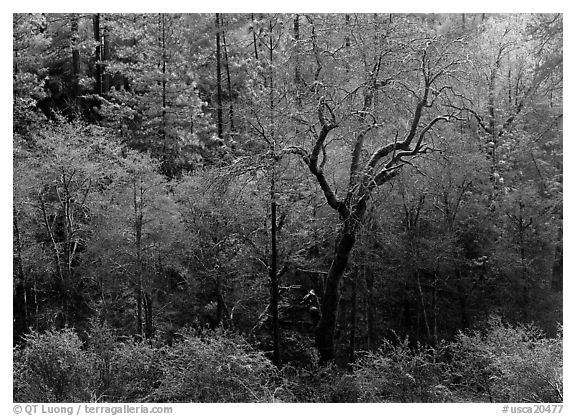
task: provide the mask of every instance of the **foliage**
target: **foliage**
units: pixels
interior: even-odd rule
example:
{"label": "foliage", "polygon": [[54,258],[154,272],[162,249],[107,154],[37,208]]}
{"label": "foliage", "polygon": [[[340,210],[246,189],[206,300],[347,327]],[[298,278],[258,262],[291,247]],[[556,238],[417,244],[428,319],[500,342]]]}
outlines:
{"label": "foliage", "polygon": [[461,333],[449,348],[452,354],[449,371],[452,381],[451,389],[460,400],[467,401],[516,402],[561,402],[563,398],[562,382],[563,378],[562,373],[563,353],[561,332],[554,338],[545,338],[541,330],[531,325],[510,326],[503,323],[497,318],[492,318],[483,332],[477,331],[470,333]]}
{"label": "foliage", "polygon": [[285,397],[282,401],[312,403],[343,402],[355,402],[357,394],[354,387],[349,388],[350,378],[343,369],[338,368],[335,364],[324,366],[311,365],[307,366],[298,366],[288,364],[283,367],[281,372],[286,388],[283,392]]}
{"label": "foliage", "polygon": [[183,340],[166,350],[161,360],[164,372],[160,385],[153,395],[154,401],[169,402],[261,402],[274,400],[278,380],[275,368],[262,353],[254,350],[240,337],[222,332],[217,332],[204,338],[195,337],[190,334],[183,334]]}
{"label": "foliage", "polygon": [[145,401],[159,382],[162,376],[164,370],[160,360],[161,355],[161,351],[153,347],[146,343],[129,340],[127,342],[116,344],[110,359],[110,371],[111,379],[108,384],[108,388],[103,393],[103,401],[130,402],[134,402]]}
{"label": "foliage", "polygon": [[541,330],[531,325],[519,325],[515,327],[503,324],[500,318],[492,317],[485,329],[460,333],[455,341],[434,347],[411,347],[406,340],[395,345],[387,341],[377,352],[367,352],[354,366],[354,380],[360,391],[360,400],[370,402],[552,402],[563,401],[562,382],[562,334],[552,339],[544,337]]}
{"label": "foliage", "polygon": [[441,383],[442,379],[443,365],[438,358],[438,353],[441,349],[419,346],[411,348],[407,338],[395,344],[387,340],[377,352],[368,352],[360,358],[354,366],[354,378],[360,392],[360,401],[367,402],[430,402],[443,401],[444,397],[439,397],[445,390]]}
{"label": "foliage", "polygon": [[562,375],[562,332],[552,339],[544,337],[542,331],[531,325],[508,326],[498,318],[492,318],[484,329],[460,333],[454,341],[431,347],[410,344],[407,339],[395,342],[387,341],[376,351],[362,353],[349,371],[333,365],[319,367],[315,364],[285,365],[280,371],[260,352],[256,350],[241,336],[225,331],[182,331],[181,338],[171,346],[164,345],[159,339],[149,342],[129,340],[120,341],[109,327],[94,323],[84,345],[73,330],[50,331],[43,334],[33,333],[26,336],[26,344],[14,350],[14,401],[59,402],[67,401],[154,402],[415,402],[558,402],[563,400]]}
{"label": "foliage", "polygon": [[196,164],[206,155],[204,147],[212,138],[210,120],[205,117],[203,106],[207,105],[198,97],[194,61],[187,58],[195,52],[188,43],[188,39],[192,39],[195,23],[193,17],[179,14],[108,15],[108,30],[116,35],[116,56],[107,67],[108,71],[126,78],[125,84],[110,89],[109,98],[102,111],[108,116],[109,121],[122,129],[131,148],[149,152],[161,162],[161,171],[169,177],[179,176],[183,168],[188,169]]}
{"label": "foliage", "polygon": [[[299,401],[556,401],[562,398],[562,341],[555,328],[562,322],[563,118],[563,19],[561,14],[55,14],[14,14],[13,19],[13,192],[13,288],[14,292],[15,397],[38,400]],[[266,358],[278,339],[283,369],[272,368]],[[278,304],[277,332],[272,330],[272,305]],[[318,366],[317,360],[334,358],[339,365]],[[76,377],[85,369],[93,375],[77,384]],[[485,318],[497,313],[507,325]],[[44,352],[57,358],[54,363],[43,361]]]}
{"label": "foliage", "polygon": [[50,331],[43,334],[33,333],[26,335],[25,342],[25,347],[17,347],[14,352],[14,400],[18,402],[86,402],[93,401],[96,391],[98,374],[94,371],[96,357],[91,353],[83,350],[81,341],[73,330],[67,329],[60,332]]}

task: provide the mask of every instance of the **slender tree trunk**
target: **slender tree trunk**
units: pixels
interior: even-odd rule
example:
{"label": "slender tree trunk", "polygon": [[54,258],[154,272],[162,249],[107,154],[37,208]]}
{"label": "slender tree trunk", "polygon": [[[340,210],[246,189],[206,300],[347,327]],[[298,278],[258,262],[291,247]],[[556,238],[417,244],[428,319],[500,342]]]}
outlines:
{"label": "slender tree trunk", "polygon": [[105,288],[104,277],[101,273],[99,276],[99,283],[98,281],[99,286],[101,307],[100,318],[100,324],[104,324],[104,323],[108,322],[108,307],[105,294]]}
{"label": "slender tree trunk", "polygon": [[34,320],[34,330],[37,331],[39,330],[39,312],[38,291],[38,287],[37,278],[35,275],[33,278],[33,298]]}
{"label": "slender tree trunk", "polygon": [[137,186],[137,181],[133,182],[134,212],[135,219],[134,220],[135,244],[136,256],[136,269],[137,291],[136,295],[137,307],[137,332],[140,336],[144,336],[143,319],[143,273],[142,254],[141,239],[142,235],[143,215],[142,209],[143,207],[143,192],[142,185]]}
{"label": "slender tree trunk", "polygon": [[[491,140],[492,144],[491,148],[492,154],[492,173],[496,172],[497,158],[496,154],[497,150],[497,143],[498,135],[496,129],[496,114],[495,110],[496,90],[496,82],[499,70],[500,70],[502,54],[503,50],[500,48],[496,61],[491,71],[488,88],[488,110],[489,118],[488,122],[489,126],[489,132],[491,136]],[[497,187],[497,180],[494,176],[494,187]]]}
{"label": "slender tree trunk", "polygon": [[[65,314],[67,307],[66,286],[67,288],[68,283],[65,275],[59,248],[54,233],[52,226],[50,223],[46,209],[46,205],[42,194],[40,197],[40,206],[43,216],[43,220],[46,231],[50,239],[55,271],[56,271],[59,278],[60,289],[59,291],[62,313]],[[64,324],[66,320],[65,316],[63,324]]]}
{"label": "slender tree trunk", "polygon": [[71,31],[72,53],[72,97],[78,97],[80,90],[79,82],[80,72],[80,55],[78,47],[79,38],[78,29],[78,16],[74,13],[71,18]]}
{"label": "slender tree trunk", "polygon": [[400,326],[405,328],[408,330],[412,327],[413,315],[412,310],[412,306],[410,300],[408,288],[408,284],[407,279],[405,279],[401,294],[401,298],[402,310],[401,315],[398,320]]}
{"label": "slender tree trunk", "polygon": [[552,270],[552,277],[551,286],[552,290],[558,292],[562,292],[563,288],[563,246],[562,242],[563,238],[562,232],[562,228],[560,226],[558,234],[558,238],[555,247],[555,255]]}
{"label": "slender tree trunk", "polygon": [[256,29],[254,26],[254,14],[251,14],[251,18],[253,27],[252,34],[253,34],[253,38],[254,56],[257,61],[259,59],[258,54],[257,42],[256,35]]}
{"label": "slender tree trunk", "polygon": [[364,278],[365,280],[367,294],[366,295],[366,313],[367,335],[367,346],[369,350],[372,349],[375,344],[376,338],[375,333],[374,322],[375,312],[373,296],[374,280],[372,273],[371,272],[369,278],[365,268]]}
{"label": "slender tree trunk", "polygon": [[356,326],[357,304],[357,282],[358,276],[352,276],[351,312],[350,315],[350,328],[349,351],[349,363],[353,363],[355,360],[356,338]]}
{"label": "slender tree trunk", "polygon": [[64,217],[64,242],[63,240],[65,266],[64,270],[65,282],[63,293],[65,307],[64,312],[65,323],[69,323],[74,322],[76,310],[74,307],[70,308],[70,301],[73,295],[73,291],[75,292],[73,276],[73,269],[72,265],[76,250],[77,245],[73,243],[74,235],[73,199],[69,191],[69,186],[71,178],[63,174],[61,180],[63,195],[59,195],[62,210]]}
{"label": "slender tree trunk", "polygon": [[296,85],[298,86],[300,82],[300,47],[299,43],[300,39],[300,31],[299,14],[295,14],[293,20],[293,35],[295,43],[294,51],[295,51],[294,57],[295,65],[294,80]]}
{"label": "slender tree trunk", "polygon": [[[110,61],[111,56],[110,45],[110,40],[109,42],[110,35],[109,26],[105,25],[104,26],[101,33],[102,35],[102,59],[106,62]],[[102,83],[102,87],[103,93],[107,93],[110,89],[111,84],[112,80],[111,74],[106,70],[106,64],[101,64]],[[99,19],[101,20],[100,24],[102,25],[103,16]]]}
{"label": "slender tree trunk", "polygon": [[[350,16],[349,14],[345,14],[345,29],[344,29],[346,33],[345,36],[345,46],[347,50],[347,52],[349,52],[351,43],[350,40]],[[346,59],[345,62],[345,67],[346,73],[350,73],[350,63],[348,59]]]}
{"label": "slender tree trunk", "polygon": [[526,247],[525,234],[528,227],[530,226],[531,222],[526,222],[524,218],[524,204],[520,201],[520,215],[518,220],[519,246],[519,252],[521,263],[521,281],[522,289],[521,293],[522,309],[522,316],[525,320],[528,316],[529,300],[529,286],[528,271],[526,255]]}
{"label": "slender tree trunk", "polygon": [[[235,132],[234,119],[234,114],[232,92],[231,78],[229,64],[228,49],[226,39],[226,34],[224,30],[222,30],[222,37],[225,65],[226,74],[227,80],[228,100],[229,108],[229,122],[230,136]],[[221,24],[223,20],[220,18]]]}
{"label": "slender tree trunk", "polygon": [[93,25],[94,39],[96,43],[95,52],[95,93],[100,95],[103,93],[102,82],[102,69],[101,65],[102,55],[102,42],[100,28],[100,14],[96,13],[93,17]]}
{"label": "slender tree trunk", "polygon": [[166,144],[166,17],[163,13],[161,18],[162,28],[162,139]]}
{"label": "slender tree trunk", "polygon": [[269,100],[270,122],[270,135],[272,146],[272,163],[270,189],[271,227],[271,247],[270,270],[271,296],[273,344],[273,361],[276,366],[281,366],[280,335],[278,308],[279,300],[278,269],[277,265],[278,261],[277,238],[278,227],[277,218],[276,167],[277,160],[276,155],[274,103],[274,81],[273,54],[274,50],[273,39],[273,29],[272,22],[270,19],[269,24],[269,58],[270,64],[269,81],[270,89]]}
{"label": "slender tree trunk", "polygon": [[345,28],[346,32],[345,39],[345,45],[348,49],[350,46],[349,28],[350,24],[350,16],[349,14],[345,14]]}
{"label": "slender tree trunk", "polygon": [[280,366],[281,362],[280,349],[280,335],[278,309],[279,300],[278,285],[278,272],[277,261],[278,257],[277,246],[277,209],[274,165],[273,168],[270,190],[271,206],[271,259],[269,272],[271,285],[271,297],[273,344],[273,362],[276,366]]}
{"label": "slender tree trunk", "polygon": [[427,336],[428,340],[432,340],[432,334],[430,329],[428,316],[425,301],[425,297],[421,285],[420,274],[418,270],[416,270],[415,273],[418,290],[422,309],[422,314],[425,326]]}
{"label": "slender tree trunk", "polygon": [[438,317],[439,313],[438,292],[438,280],[436,274],[434,274],[433,289],[433,331],[432,329],[433,335],[433,340],[434,346],[438,346]]}
{"label": "slender tree trunk", "polygon": [[28,326],[28,314],[27,287],[23,269],[22,254],[22,249],[16,209],[13,206],[13,220],[14,244],[15,254],[14,252],[15,286],[13,296],[13,345],[16,345],[20,341]]}
{"label": "slender tree trunk", "polygon": [[217,298],[216,301],[216,321],[217,326],[223,325],[224,320],[223,316],[224,314],[224,310],[222,290],[221,274],[216,270],[216,294]]}
{"label": "slender tree trunk", "polygon": [[302,104],[302,99],[303,85],[301,73],[301,61],[300,56],[301,52],[300,39],[300,27],[299,14],[294,14],[293,25],[294,49],[294,80],[296,88],[296,98],[298,107],[300,108]]}
{"label": "slender tree trunk", "polygon": [[166,141],[166,112],[167,102],[166,87],[167,83],[166,76],[166,67],[167,63],[166,46],[165,16],[163,13],[161,16],[162,42],[162,104],[162,128],[163,140]]}
{"label": "slender tree trunk", "polygon": [[[163,153],[163,157],[170,160],[166,154],[168,145],[167,144],[167,94],[166,90],[167,82],[166,70],[167,66],[166,41],[166,29],[165,14],[160,14],[161,36],[162,62],[161,66],[162,76],[162,133]],[[166,171],[170,178],[173,174],[173,163],[166,163]]]}
{"label": "slender tree trunk", "polygon": [[223,122],[222,99],[222,90],[221,67],[221,51],[220,34],[220,17],[219,13],[216,13],[216,19],[215,17],[216,27],[216,70],[217,92],[217,132],[219,139],[223,138]]}
{"label": "slender tree trunk", "polygon": [[137,334],[141,337],[143,336],[142,315],[142,283],[139,279],[138,282],[137,291],[136,295],[137,309]]}
{"label": "slender tree trunk", "polygon": [[143,294],[144,314],[144,335],[146,339],[151,339],[153,335],[154,331],[153,324],[153,301],[151,295],[145,290]]}
{"label": "slender tree trunk", "polygon": [[72,205],[73,203],[73,199],[70,194],[69,189],[69,182],[71,178],[62,173],[61,180],[63,195],[59,195],[62,210],[64,217],[64,241],[65,271],[66,280],[71,283],[72,279],[72,263],[75,252],[75,246],[72,241],[74,233],[73,209]]}

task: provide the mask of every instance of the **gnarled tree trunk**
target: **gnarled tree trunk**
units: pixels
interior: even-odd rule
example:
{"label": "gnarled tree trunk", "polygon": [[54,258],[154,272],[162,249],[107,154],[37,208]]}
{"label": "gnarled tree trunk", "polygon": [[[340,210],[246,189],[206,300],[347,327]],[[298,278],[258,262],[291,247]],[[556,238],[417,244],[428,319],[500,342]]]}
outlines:
{"label": "gnarled tree trunk", "polygon": [[320,361],[322,364],[334,359],[334,335],[336,326],[338,306],[340,296],[339,285],[343,275],[346,270],[350,256],[355,240],[355,233],[350,227],[345,225],[338,240],[333,260],[330,267],[325,283],[324,293],[322,297],[321,308],[321,317],[317,327],[315,335],[316,345],[320,354]]}

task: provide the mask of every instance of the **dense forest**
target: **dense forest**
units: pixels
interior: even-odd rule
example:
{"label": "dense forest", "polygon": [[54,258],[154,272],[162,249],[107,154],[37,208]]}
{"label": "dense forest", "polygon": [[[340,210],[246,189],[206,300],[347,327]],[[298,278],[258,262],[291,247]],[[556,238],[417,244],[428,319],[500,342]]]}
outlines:
{"label": "dense forest", "polygon": [[14,400],[24,402],[525,402],[562,402],[562,193],[563,17],[559,14],[80,14],[13,14],[13,304]]}

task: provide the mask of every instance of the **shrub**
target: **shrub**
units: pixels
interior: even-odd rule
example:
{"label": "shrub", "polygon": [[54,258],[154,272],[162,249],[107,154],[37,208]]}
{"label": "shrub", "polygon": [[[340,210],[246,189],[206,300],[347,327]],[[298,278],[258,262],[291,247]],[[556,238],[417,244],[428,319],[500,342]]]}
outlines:
{"label": "shrub", "polygon": [[116,339],[115,333],[111,327],[105,323],[101,325],[97,319],[91,319],[90,324],[90,330],[87,337],[86,349],[96,356],[95,370],[98,372],[98,384],[96,394],[96,401],[106,400],[106,395],[110,387],[113,376],[111,369],[111,359],[115,347]]}
{"label": "shrub", "polygon": [[95,356],[83,350],[81,341],[73,330],[66,329],[61,331],[50,331],[43,334],[35,333],[28,334],[25,339],[25,347],[19,347],[15,349],[13,366],[14,372],[14,401],[19,402],[87,402],[94,401],[98,375],[95,369]]}
{"label": "shrub", "polygon": [[563,400],[562,383],[562,335],[560,331],[556,338],[546,338],[541,330],[531,325],[507,326],[497,318],[491,318],[486,331],[480,332],[460,333],[455,341],[450,346],[452,361],[449,372],[452,380],[451,389],[463,401],[522,402],[559,402]]}
{"label": "shrub", "polygon": [[263,354],[254,350],[242,337],[224,332],[216,332],[207,337],[200,338],[189,333],[184,335],[183,340],[164,350],[161,362],[163,370],[163,377],[158,388],[154,393],[152,400],[166,402],[262,402],[275,400],[275,393],[280,386],[277,370]]}
{"label": "shrub", "polygon": [[105,392],[105,396],[106,401],[122,402],[138,402],[147,401],[149,396],[153,393],[155,387],[159,385],[163,372],[161,359],[163,352],[162,350],[154,347],[145,342],[139,342],[132,340],[125,342],[117,343],[110,357],[109,372],[111,377]]}
{"label": "shrub", "polygon": [[282,367],[281,374],[285,387],[282,392],[284,393],[283,401],[314,403],[341,402],[357,402],[356,386],[351,386],[353,380],[341,369],[332,363],[326,366],[320,367],[316,364],[305,367],[295,366],[289,364]]}
{"label": "shrub", "polygon": [[491,318],[485,330],[460,333],[453,342],[434,348],[409,348],[407,340],[395,346],[388,341],[376,352],[365,353],[355,365],[354,380],[360,392],[360,401],[377,402],[441,401],[472,402],[558,402],[563,400],[562,373],[562,338],[561,330],[556,338],[546,338],[541,330],[531,325],[521,325],[514,327],[503,324],[499,318]]}
{"label": "shrub", "polygon": [[394,346],[390,341],[385,341],[383,345],[378,351],[364,353],[355,364],[353,373],[356,385],[359,391],[359,400],[363,402],[429,402],[444,401],[448,399],[442,381],[443,364],[439,361],[437,351],[432,348],[417,347],[411,350],[407,339]]}

